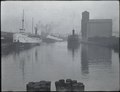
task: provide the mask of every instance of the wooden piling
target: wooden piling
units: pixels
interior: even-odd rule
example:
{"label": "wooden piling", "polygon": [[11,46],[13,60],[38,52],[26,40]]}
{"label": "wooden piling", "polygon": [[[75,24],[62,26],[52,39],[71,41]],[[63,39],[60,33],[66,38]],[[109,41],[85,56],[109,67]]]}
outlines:
{"label": "wooden piling", "polygon": [[68,92],[73,91],[84,91],[84,87],[85,88],[83,83],[79,82],[77,82],[77,80],[66,79],[66,83],[63,79],[55,82],[56,91],[70,91]]}
{"label": "wooden piling", "polygon": [[[66,82],[64,79],[60,79],[60,80],[55,82],[56,91],[60,91],[58,92],[63,91],[64,92],[69,91],[67,92],[76,91],[84,91],[85,86],[84,85],[83,83],[79,82],[77,82],[77,80],[66,79]],[[51,91],[51,82],[49,81],[43,81],[45,80],[38,82],[29,82],[26,86],[26,88],[28,92],[31,91],[31,92],[38,91]]]}
{"label": "wooden piling", "polygon": [[51,86],[51,82],[49,81],[42,81],[38,82],[29,82],[26,86],[27,91],[29,92],[30,91],[34,92],[35,91],[50,91],[51,89],[50,90]]}

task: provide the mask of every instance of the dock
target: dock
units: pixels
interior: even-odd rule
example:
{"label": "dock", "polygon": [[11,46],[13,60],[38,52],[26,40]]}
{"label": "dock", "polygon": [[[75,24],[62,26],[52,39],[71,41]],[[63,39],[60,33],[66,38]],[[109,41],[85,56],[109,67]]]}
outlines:
{"label": "dock", "polygon": [[[75,47],[79,45],[80,43],[87,44],[96,45],[108,47],[115,50],[117,52],[119,52],[119,41],[120,37],[116,37],[112,36],[108,38],[102,38],[96,37],[98,38],[93,38],[86,40],[86,41],[81,39],[79,36],[80,35],[75,34],[75,30],[73,28],[72,33],[72,35],[69,35],[67,40],[68,44],[68,48],[69,46],[70,48],[75,46]],[[1,31],[1,46],[3,50],[5,48],[13,45],[13,34],[15,33],[11,32],[5,32]],[[49,40],[48,42],[50,42]]]}

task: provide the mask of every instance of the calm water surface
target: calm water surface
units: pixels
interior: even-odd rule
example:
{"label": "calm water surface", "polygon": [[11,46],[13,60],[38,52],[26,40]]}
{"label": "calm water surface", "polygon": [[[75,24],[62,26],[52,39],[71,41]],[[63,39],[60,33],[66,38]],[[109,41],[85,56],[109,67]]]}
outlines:
{"label": "calm water surface", "polygon": [[6,55],[2,55],[2,63],[1,61],[2,67],[2,90],[5,91],[25,91],[26,89],[26,85],[28,82],[35,81],[47,80],[52,81],[52,86],[51,88],[54,92],[55,88],[54,82],[60,79],[66,79],[68,78],[75,79],[85,84],[85,91],[111,91],[115,90],[115,91],[119,90],[119,57],[118,53],[115,53],[114,51],[107,48],[89,45],[90,46],[81,44],[80,45],[77,49],[67,47],[67,42],[59,42],[55,43],[52,43],[48,44],[44,43],[39,46],[34,47],[26,50],[12,52],[8,54],[8,51]]}

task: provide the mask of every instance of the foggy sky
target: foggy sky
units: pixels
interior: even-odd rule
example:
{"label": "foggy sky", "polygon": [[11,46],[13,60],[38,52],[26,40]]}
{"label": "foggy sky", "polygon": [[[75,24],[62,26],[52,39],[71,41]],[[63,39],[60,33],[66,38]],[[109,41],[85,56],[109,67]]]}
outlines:
{"label": "foggy sky", "polygon": [[80,32],[81,30],[81,24],[82,12],[86,10],[90,12],[90,19],[113,19],[113,31],[119,31],[119,1],[3,1],[5,2],[1,2],[1,29],[2,31],[15,32],[19,32],[19,30],[21,27],[21,22],[23,9],[24,9],[25,15],[25,27],[27,32],[32,32],[32,16],[34,19],[34,25],[40,21],[40,23],[45,24],[53,24],[53,28],[52,32],[57,33],[71,33],[71,32],[73,28],[77,31],[75,32]]}

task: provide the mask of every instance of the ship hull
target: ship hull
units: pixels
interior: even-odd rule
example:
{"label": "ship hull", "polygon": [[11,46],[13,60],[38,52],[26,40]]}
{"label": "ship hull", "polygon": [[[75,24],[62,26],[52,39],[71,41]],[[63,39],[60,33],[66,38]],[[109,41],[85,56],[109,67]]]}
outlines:
{"label": "ship hull", "polygon": [[41,37],[33,36],[35,37],[31,36],[30,36],[27,34],[16,33],[18,34],[14,34],[13,37],[13,43],[14,47],[26,47],[24,48],[29,47],[31,47],[37,45],[41,45],[39,44],[43,41],[39,38]]}
{"label": "ship hull", "polygon": [[38,45],[40,45],[40,43],[26,43],[18,42],[14,42],[13,45],[13,47],[18,48],[18,47],[23,48],[27,48],[32,47]]}

